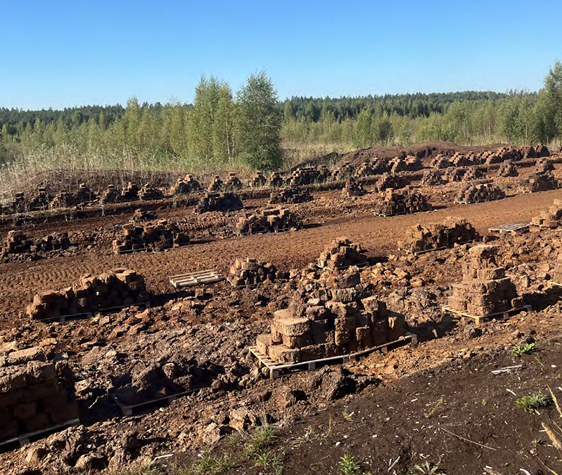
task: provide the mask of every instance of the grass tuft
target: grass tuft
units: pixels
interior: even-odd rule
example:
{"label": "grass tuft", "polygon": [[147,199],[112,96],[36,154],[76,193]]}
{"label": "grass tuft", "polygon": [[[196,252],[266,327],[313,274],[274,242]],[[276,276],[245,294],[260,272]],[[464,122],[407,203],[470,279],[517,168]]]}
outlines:
{"label": "grass tuft", "polygon": [[550,405],[551,401],[549,397],[545,395],[540,393],[536,393],[536,394],[525,396],[515,401],[515,405],[523,409],[527,412],[536,412],[540,408],[547,407]]}
{"label": "grass tuft", "polygon": [[513,352],[513,356],[520,357],[525,354],[529,354],[534,352],[536,348],[536,347],[535,343],[526,343],[523,345],[518,345],[520,344],[514,345],[512,348]]}

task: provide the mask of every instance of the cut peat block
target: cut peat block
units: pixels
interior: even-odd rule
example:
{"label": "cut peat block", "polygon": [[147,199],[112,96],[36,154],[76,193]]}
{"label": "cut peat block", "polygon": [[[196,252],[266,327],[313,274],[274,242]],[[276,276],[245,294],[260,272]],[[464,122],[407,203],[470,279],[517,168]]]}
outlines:
{"label": "cut peat block", "polygon": [[290,364],[279,364],[271,358],[265,355],[255,346],[249,347],[249,352],[258,359],[260,366],[264,366],[270,370],[270,379],[274,379],[284,374],[288,374],[295,371],[309,370],[313,370],[319,367],[332,364],[342,364],[351,361],[357,361],[359,357],[366,355],[375,351],[380,351],[386,354],[390,349],[410,343],[413,345],[417,345],[417,335],[412,333],[408,333],[397,340],[364,350],[359,352],[320,359]]}
{"label": "cut peat block", "polygon": [[457,315],[460,317],[473,319],[477,325],[483,322],[496,318],[502,318],[506,319],[510,316],[515,314],[523,310],[527,310],[528,311],[532,310],[531,305],[524,305],[524,306],[512,309],[502,312],[498,312],[494,313],[484,316],[476,316],[468,314],[468,313],[455,310],[447,306],[443,306],[443,310]]}

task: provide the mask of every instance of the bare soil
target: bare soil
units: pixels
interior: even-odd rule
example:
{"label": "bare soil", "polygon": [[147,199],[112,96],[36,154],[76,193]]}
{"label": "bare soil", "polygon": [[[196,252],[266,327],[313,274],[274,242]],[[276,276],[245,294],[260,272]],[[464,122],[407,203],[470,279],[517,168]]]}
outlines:
{"label": "bare soil", "polygon": [[[488,237],[499,245],[502,263],[533,310],[504,321],[493,321],[480,327],[442,312],[452,284],[461,280],[461,264],[469,245],[425,254],[417,258],[398,251],[397,244],[411,225],[441,223],[449,216],[467,219],[485,237],[492,225],[529,221],[562,197],[562,190],[516,195],[519,179],[533,170],[524,168],[516,179],[488,176],[508,193],[504,200],[468,205],[452,204],[461,183],[419,189],[436,208],[429,212],[383,218],[372,215],[376,192],[353,198],[342,197],[341,190],[314,191],[314,201],[287,206],[303,220],[306,227],[297,231],[236,237],[233,230],[240,217],[265,207],[267,198],[244,199],[245,210],[194,215],[192,206],[155,208],[159,218],[171,219],[192,236],[194,244],[157,253],[113,254],[111,244],[121,225],[129,221],[133,212],[65,221],[36,222],[17,227],[33,237],[65,231],[76,245],[71,252],[38,259],[0,262],[0,350],[41,345],[50,357],[68,358],[74,368],[82,424],[0,456],[0,472],[17,474],[94,473],[152,461],[157,455],[174,454],[164,465],[193,466],[209,455],[218,459],[226,455],[235,460],[234,467],[216,473],[276,473],[246,450],[256,430],[270,422],[277,434],[261,448],[283,464],[283,474],[338,474],[341,457],[352,456],[360,467],[355,473],[406,474],[425,462],[438,465],[443,473],[464,475],[560,472],[562,452],[555,448],[540,423],[556,429],[561,420],[554,405],[528,413],[514,404],[517,399],[537,392],[548,394],[549,386],[562,401],[560,374],[562,340],[560,291],[546,282],[562,246],[559,228],[538,230],[519,236]],[[286,272],[313,264],[328,242],[343,235],[367,249],[371,264],[363,273],[391,309],[405,313],[409,329],[420,335],[420,345],[399,347],[386,355],[375,353],[355,363],[332,366],[270,380],[246,351],[268,327],[273,312],[288,306],[295,282],[265,284],[255,288],[235,289],[225,281],[198,291],[177,292],[169,283],[169,276],[212,268],[225,274],[236,258],[256,258]],[[148,289],[154,296],[152,309],[131,308],[89,319],[47,324],[30,321],[23,311],[37,292],[68,287],[85,273],[98,274],[117,268],[130,268],[145,276]],[[122,415],[113,397],[136,380],[146,385],[151,368],[172,361],[189,366],[199,390],[160,409],[151,408],[130,418]],[[513,356],[512,345],[535,341],[537,352],[519,357]],[[490,371],[515,364],[523,367],[497,376]],[[444,150],[447,144],[420,144],[432,153]],[[0,228],[1,240],[13,226],[5,223]],[[556,165],[555,175],[560,178],[560,165]]]}

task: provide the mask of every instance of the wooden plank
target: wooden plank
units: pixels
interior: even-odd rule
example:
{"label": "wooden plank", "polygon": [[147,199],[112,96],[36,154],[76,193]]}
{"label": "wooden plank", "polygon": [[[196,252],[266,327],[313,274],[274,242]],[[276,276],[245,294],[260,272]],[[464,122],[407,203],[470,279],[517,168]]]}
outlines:
{"label": "wooden plank", "polygon": [[219,273],[213,270],[206,270],[202,271],[198,271],[186,274],[173,276],[169,278],[170,283],[177,289],[180,289],[184,287],[188,287],[197,285],[202,284],[218,282],[224,279]]}
{"label": "wooden plank", "polygon": [[513,223],[509,224],[501,225],[490,227],[489,230],[491,232],[496,232],[505,233],[509,232],[512,233],[516,233],[521,231],[528,230],[531,224],[532,223]]}
{"label": "wooden plank", "polygon": [[10,450],[10,447],[14,446],[14,448],[20,447],[51,434],[72,426],[78,425],[80,422],[78,418],[75,418],[63,423],[54,425],[44,429],[24,434],[7,440],[0,443],[0,450]]}
{"label": "wooden plank", "polygon": [[127,405],[121,402],[116,395],[112,394],[112,398],[121,410],[124,416],[130,416],[134,415],[137,410],[141,410],[150,406],[154,406],[155,405],[160,406],[173,401],[178,398],[184,396],[192,394],[202,388],[195,388],[189,390],[183,391],[172,395],[160,397],[138,403],[137,404]]}
{"label": "wooden plank", "polygon": [[508,316],[516,313],[523,310],[531,311],[532,309],[531,305],[525,305],[516,309],[512,309],[502,312],[497,312],[484,316],[476,316],[463,312],[453,309],[447,306],[443,306],[443,310],[448,312],[453,313],[465,318],[473,318],[478,326],[482,321],[490,319],[496,317],[501,316],[506,319]]}
{"label": "wooden plank", "polygon": [[386,354],[393,345],[405,344],[409,342],[413,345],[417,345],[417,335],[412,333],[408,333],[397,340],[390,342],[358,352],[313,360],[289,364],[279,364],[266,355],[262,354],[255,346],[249,347],[249,352],[257,358],[260,364],[266,367],[270,370],[270,378],[275,379],[283,373],[288,371],[297,370],[306,370],[315,369],[318,365],[336,363],[344,364],[352,360],[357,361],[360,357],[379,350]]}

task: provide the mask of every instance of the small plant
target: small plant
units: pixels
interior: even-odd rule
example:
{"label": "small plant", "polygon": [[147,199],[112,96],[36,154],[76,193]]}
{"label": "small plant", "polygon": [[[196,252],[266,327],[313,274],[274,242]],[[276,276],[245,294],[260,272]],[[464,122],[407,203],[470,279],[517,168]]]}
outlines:
{"label": "small plant", "polygon": [[226,441],[227,445],[231,446],[235,446],[235,447],[239,445],[242,439],[242,435],[238,432],[233,432],[228,436]]}
{"label": "small plant", "polygon": [[439,464],[434,464],[428,461],[424,462],[425,463],[415,465],[411,471],[410,469],[409,475],[415,475],[419,474],[426,475],[446,475],[444,471],[439,468]]}
{"label": "small plant", "polygon": [[279,455],[277,455],[272,458],[271,463],[271,467],[273,470],[274,475],[282,475],[284,470],[283,461]]}
{"label": "small plant", "polygon": [[236,464],[233,458],[231,457],[227,454],[225,454],[222,458],[217,461],[216,465],[216,469],[217,473],[220,473],[234,468]]}
{"label": "small plant", "polygon": [[429,413],[426,413],[423,415],[427,418],[429,418],[435,414],[435,413],[443,403],[444,401],[443,397],[441,397],[434,406]]}
{"label": "small plant", "polygon": [[277,432],[274,427],[269,425],[265,425],[258,428],[249,440],[247,448],[247,455],[253,456],[262,452],[277,438]]}
{"label": "small plant", "polygon": [[520,357],[525,354],[529,354],[534,352],[536,348],[535,347],[535,343],[526,343],[523,345],[518,345],[520,344],[514,345],[512,348],[513,352],[513,356]]}
{"label": "small plant", "polygon": [[352,420],[354,413],[349,413],[345,410],[344,409],[342,416],[343,414],[343,418],[347,421],[352,421]]}
{"label": "small plant", "polygon": [[532,395],[523,397],[514,402],[519,407],[523,409],[527,412],[537,412],[538,408],[547,407],[551,402],[549,397],[541,393],[537,393]]}
{"label": "small plant", "polygon": [[261,467],[267,468],[271,466],[271,464],[273,457],[269,451],[264,451],[266,452],[261,452],[255,455],[256,460],[257,464],[263,466]]}
{"label": "small plant", "polygon": [[348,454],[341,457],[338,465],[339,467],[339,475],[356,475],[360,469],[360,467],[353,456]]}

